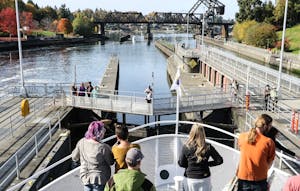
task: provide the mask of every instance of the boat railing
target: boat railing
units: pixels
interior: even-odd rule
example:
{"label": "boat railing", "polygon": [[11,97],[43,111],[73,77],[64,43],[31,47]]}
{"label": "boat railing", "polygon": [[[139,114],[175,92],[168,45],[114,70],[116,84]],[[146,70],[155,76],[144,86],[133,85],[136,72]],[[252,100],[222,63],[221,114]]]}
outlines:
{"label": "boat railing", "polygon": [[[53,117],[49,119],[47,123],[40,128],[31,138],[24,143],[22,147],[17,150],[5,163],[1,165],[0,170],[0,177],[2,177],[0,183],[0,188],[5,188],[15,177],[20,178],[20,172],[33,157],[38,155],[39,151],[47,141],[52,139],[52,134],[57,131],[56,130],[61,128],[61,119],[60,117],[59,110]],[[57,118],[57,122],[52,126],[50,122]]]}
{"label": "boat railing", "polygon": [[[183,169],[177,167],[178,152],[187,136],[183,134],[178,134],[174,136],[174,134],[166,134],[162,135],[149,137],[136,141],[136,143],[139,143],[145,156],[142,166],[142,171],[148,175],[147,177],[157,185],[163,187],[172,185],[174,180],[169,176],[166,178],[160,177],[159,174],[165,174],[165,172],[161,173],[165,169],[169,175],[173,175],[175,170],[178,175],[183,175]],[[232,183],[232,180],[235,176],[235,169],[239,159],[238,154],[239,152],[235,149],[214,141],[207,139],[209,143],[213,144],[223,157],[227,165],[220,165],[220,168],[212,168],[212,176],[222,175],[222,186],[225,183]],[[8,191],[16,190],[20,188],[29,181],[37,178],[44,173],[49,171],[54,168],[70,159],[72,155],[69,155],[33,175],[8,189]],[[78,176],[79,168],[77,168],[56,179],[40,190],[56,190],[49,187],[55,187],[55,184],[62,183],[65,187],[68,181],[64,179],[72,177],[76,179],[76,186],[81,184]],[[146,124],[130,129],[129,132],[133,132],[143,128],[146,128],[152,126],[166,125],[177,123],[173,120],[169,121],[159,121]],[[206,128],[212,129],[225,134],[231,137],[232,142],[236,142],[238,136],[229,132],[216,127],[205,124],[201,124]],[[283,159],[292,161],[300,165],[299,161],[296,160],[281,153],[276,152],[276,155]],[[274,164],[270,170],[269,175],[275,172],[279,173],[287,179],[288,174],[278,171]],[[116,135],[103,139],[103,142],[111,141],[116,138]],[[179,121],[180,124],[187,124],[191,125],[197,122],[183,121]],[[221,168],[230,167],[225,174],[223,169]],[[168,166],[169,162],[171,162],[172,166]],[[80,186],[77,190],[82,190]],[[220,190],[220,186],[215,190]],[[281,179],[281,183],[285,180]],[[272,184],[276,184],[275,180]],[[154,141],[155,145],[152,145]],[[224,178],[226,174],[226,179]]]}

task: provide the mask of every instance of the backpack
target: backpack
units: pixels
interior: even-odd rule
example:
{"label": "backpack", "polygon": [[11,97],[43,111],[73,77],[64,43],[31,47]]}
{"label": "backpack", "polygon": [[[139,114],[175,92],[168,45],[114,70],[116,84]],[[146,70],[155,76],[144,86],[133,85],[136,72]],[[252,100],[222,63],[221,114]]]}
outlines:
{"label": "backpack", "polygon": [[[142,183],[141,188],[145,191],[150,191],[153,185],[149,180],[145,178],[143,184]],[[116,191],[115,187],[115,183],[113,177],[112,177],[108,180],[107,184],[109,188],[109,191]]]}

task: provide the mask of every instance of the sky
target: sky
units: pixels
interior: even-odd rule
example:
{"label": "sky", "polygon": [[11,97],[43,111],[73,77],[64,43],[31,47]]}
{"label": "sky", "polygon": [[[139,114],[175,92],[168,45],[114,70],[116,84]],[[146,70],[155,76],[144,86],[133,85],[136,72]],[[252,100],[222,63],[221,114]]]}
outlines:
{"label": "sky", "polygon": [[[176,13],[180,12],[187,13],[193,6],[198,0],[136,0],[63,0],[65,1],[59,0],[33,0],[33,2],[38,4],[39,7],[44,7],[48,5],[52,7],[56,6],[58,9],[62,4],[66,4],[66,7],[70,9],[72,12],[79,9],[83,10],[84,9],[89,8],[93,10],[97,9],[104,9],[108,11],[115,11],[113,10],[120,11],[134,11],[141,12],[145,15],[153,11],[158,12],[171,12]],[[225,13],[222,18],[229,19],[235,19],[235,13],[238,12],[238,6],[236,0],[218,0],[225,5]],[[204,6],[200,6],[196,11],[196,13],[202,13],[206,10]]]}

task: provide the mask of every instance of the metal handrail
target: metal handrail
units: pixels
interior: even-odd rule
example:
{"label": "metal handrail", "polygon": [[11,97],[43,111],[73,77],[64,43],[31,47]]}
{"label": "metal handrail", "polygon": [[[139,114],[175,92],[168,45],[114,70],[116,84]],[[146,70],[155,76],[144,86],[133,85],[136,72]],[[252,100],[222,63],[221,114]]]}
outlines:
{"label": "metal handrail", "polygon": [[[0,139],[4,138],[8,138],[11,137],[7,135],[9,135],[13,136],[13,131],[21,127],[21,125],[16,127],[16,125],[15,124],[21,121],[25,122],[30,120],[36,117],[37,110],[38,112],[46,110],[44,109],[46,108],[42,106],[52,103],[52,100],[48,100],[44,105],[40,104],[34,103],[35,104],[30,104],[31,106],[30,112],[31,111],[28,116],[24,117],[23,117],[20,115],[16,115],[16,113],[20,111],[18,111],[8,116],[3,120],[0,123],[4,124],[8,124],[6,126],[10,127],[10,130],[5,132],[1,134]],[[43,101],[45,101],[44,99]]]}
{"label": "metal handrail", "polygon": [[[246,81],[245,77],[247,76],[247,69],[249,66],[251,75],[250,84],[253,80],[263,87],[267,84],[273,84],[273,82],[277,80],[278,73],[276,70],[262,66],[253,62],[242,59],[236,56],[212,47],[201,47],[201,51],[198,50],[200,55],[200,59],[206,63],[216,68],[221,72],[228,74],[228,76],[232,77],[237,78],[245,83]],[[300,80],[297,78],[286,74],[282,74],[282,82],[281,86],[288,91],[292,91],[299,95],[300,92]],[[227,59],[229,61],[223,61]]]}
{"label": "metal handrail", "polygon": [[[59,115],[61,111],[59,111],[50,119],[49,120],[47,124],[46,124],[37,132],[14,154],[0,167],[0,172],[4,172],[6,170],[3,168],[7,168],[11,170],[9,174],[5,174],[5,178],[0,184],[0,188],[2,187],[10,181],[17,175],[18,179],[20,175],[20,169],[22,169],[25,165],[34,155],[38,155],[38,152],[41,148],[47,141],[48,140],[52,138],[52,134],[56,131],[57,128],[61,128],[61,119]],[[51,122],[54,118],[58,118],[58,120],[54,125],[52,128],[51,123]],[[18,156],[20,152],[22,154],[20,155],[26,155],[21,157],[23,158],[19,161],[19,157]],[[47,133],[43,135],[44,129],[48,129]],[[13,168],[11,164],[13,160],[15,165]],[[32,149],[28,151],[29,150],[27,149],[32,147],[33,144],[34,146]]]}
{"label": "metal handrail", "polygon": [[[71,155],[69,155],[42,170],[36,173],[30,177],[11,187],[6,191],[11,191],[19,189],[21,187],[29,181],[36,178],[42,174],[49,171],[50,170],[68,160],[71,158]],[[153,126],[165,124],[173,124],[177,122],[174,120],[169,120],[167,121],[158,121],[146,124],[129,129],[129,132],[132,132],[140,129],[145,128],[149,126]],[[204,124],[200,124],[207,128],[215,130],[223,133],[232,137],[236,140],[238,137],[238,135],[234,134],[219,128],[210,125]],[[283,159],[290,160],[300,165],[300,162],[295,159],[292,158],[276,151],[276,155],[280,157],[280,159]],[[116,138],[116,135],[112,135],[114,136],[111,136],[102,140],[102,142],[106,142],[112,140]],[[191,125],[196,123],[197,122],[183,121],[179,121],[180,124],[189,124]],[[151,137],[149,137],[145,139],[151,139]]]}

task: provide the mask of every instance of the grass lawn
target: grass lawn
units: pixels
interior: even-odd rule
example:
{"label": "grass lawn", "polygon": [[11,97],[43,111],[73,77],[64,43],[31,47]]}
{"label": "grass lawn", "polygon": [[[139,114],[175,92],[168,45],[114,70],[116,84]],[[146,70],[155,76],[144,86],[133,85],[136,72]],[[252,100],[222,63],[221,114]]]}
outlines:
{"label": "grass lawn", "polygon": [[32,35],[36,35],[48,37],[52,37],[56,35],[56,33],[55,32],[40,30],[33,30],[32,33]]}
{"label": "grass lawn", "polygon": [[[300,54],[300,24],[297,25],[291,28],[287,28],[286,30],[285,37],[286,38],[289,40],[290,44],[290,51],[295,54]],[[278,32],[277,33],[277,34],[280,40],[281,40],[282,35],[282,31]]]}

